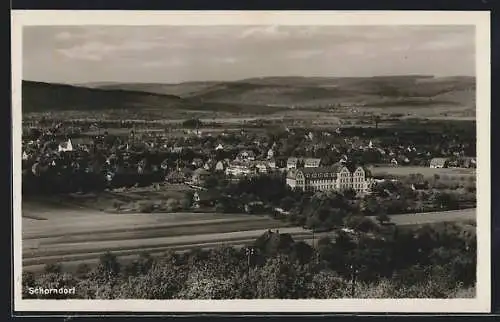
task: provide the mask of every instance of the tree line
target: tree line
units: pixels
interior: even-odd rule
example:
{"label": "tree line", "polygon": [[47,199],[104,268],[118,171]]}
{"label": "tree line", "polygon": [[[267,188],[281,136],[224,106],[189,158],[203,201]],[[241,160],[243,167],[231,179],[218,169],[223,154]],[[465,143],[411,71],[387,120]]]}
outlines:
{"label": "tree line", "polygon": [[[76,293],[72,298],[91,299],[260,299],[337,298],[351,297],[358,298],[380,297],[387,298],[447,298],[474,291],[476,276],[476,232],[464,233],[464,225],[448,224],[425,226],[410,229],[394,228],[374,235],[358,232],[352,235],[341,231],[322,238],[312,246],[304,241],[295,241],[290,235],[268,231],[244,248],[225,246],[209,250],[197,249],[182,253],[168,252],[157,257],[144,253],[133,261],[120,262],[113,253],[104,253],[95,267],[82,264],[72,273],[59,264],[46,265],[45,272],[38,274],[23,272],[23,298],[37,297],[28,293],[29,287],[76,287]],[[69,295],[49,295],[53,298],[67,298]]]}

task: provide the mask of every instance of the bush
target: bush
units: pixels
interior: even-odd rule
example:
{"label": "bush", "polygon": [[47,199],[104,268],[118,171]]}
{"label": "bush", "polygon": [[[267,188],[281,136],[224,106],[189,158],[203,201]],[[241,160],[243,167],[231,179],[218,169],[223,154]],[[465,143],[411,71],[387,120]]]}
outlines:
{"label": "bush", "polygon": [[150,202],[144,202],[139,204],[139,212],[144,213],[152,213],[154,210],[154,204]]}

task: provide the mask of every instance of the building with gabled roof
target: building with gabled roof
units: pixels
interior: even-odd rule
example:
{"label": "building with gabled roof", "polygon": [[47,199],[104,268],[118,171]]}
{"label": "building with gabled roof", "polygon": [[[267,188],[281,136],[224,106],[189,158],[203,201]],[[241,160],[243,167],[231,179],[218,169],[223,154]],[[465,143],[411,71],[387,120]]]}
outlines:
{"label": "building with gabled roof", "polygon": [[289,157],[287,160],[287,168],[288,170],[297,168],[297,164],[299,160],[297,157]]}
{"label": "building with gabled roof", "polygon": [[447,158],[432,158],[430,162],[430,168],[442,168],[446,167]]}
{"label": "building with gabled roof", "polygon": [[308,158],[304,159],[304,167],[307,168],[315,168],[320,166],[321,160],[320,158]]}
{"label": "building with gabled roof", "polygon": [[360,166],[357,167],[349,166],[337,163],[329,167],[303,168],[290,170],[287,174],[286,183],[288,186],[294,189],[299,189],[303,191],[333,191],[331,190],[342,191],[352,189],[359,194],[364,194],[369,192],[370,184],[369,176],[370,176],[369,170]]}
{"label": "building with gabled roof", "polygon": [[69,140],[65,142],[61,142],[63,143],[59,144],[58,149],[59,152],[66,152],[73,151],[73,147],[72,144],[71,139],[67,139]]}
{"label": "building with gabled roof", "polygon": [[197,168],[193,173],[192,178],[192,182],[195,184],[201,185],[204,184],[207,179],[211,174],[210,172],[203,168]]}

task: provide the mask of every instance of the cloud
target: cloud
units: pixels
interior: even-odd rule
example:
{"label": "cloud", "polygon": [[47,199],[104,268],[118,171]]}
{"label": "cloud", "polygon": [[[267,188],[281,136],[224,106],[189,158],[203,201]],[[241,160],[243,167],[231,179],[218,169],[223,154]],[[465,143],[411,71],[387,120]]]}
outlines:
{"label": "cloud", "polygon": [[161,42],[135,40],[131,40],[120,43],[108,43],[101,41],[89,41],[67,48],[57,49],[57,52],[68,58],[73,59],[97,61],[101,60],[112,55],[115,56],[132,52],[143,52],[164,46]]}
{"label": "cloud", "polygon": [[67,48],[58,49],[57,52],[67,58],[72,59],[98,61],[102,60],[105,56],[115,51],[116,47],[112,45],[103,43],[101,42],[93,41],[78,45]]}
{"label": "cloud", "polygon": [[73,36],[70,32],[64,31],[59,33],[58,33],[53,37],[57,40],[59,40],[64,41],[69,40],[73,38]]}
{"label": "cloud", "polygon": [[288,56],[289,58],[296,59],[307,59],[315,57],[323,54],[327,51],[324,50],[316,49],[302,49],[304,50],[299,50],[291,51]]}
{"label": "cloud", "polygon": [[469,39],[464,37],[454,36],[456,37],[451,37],[433,40],[427,41],[428,42],[423,42],[417,47],[421,50],[435,51],[438,50],[451,50],[460,48],[465,47],[474,48],[473,42],[472,44]]}
{"label": "cloud", "polygon": [[[470,26],[297,26],[257,25],[249,26],[235,25],[229,26],[41,26],[27,27],[23,34],[23,55],[26,77],[34,79],[44,79],[48,77],[65,80],[95,80],[113,78],[127,80],[132,77],[146,81],[224,79],[241,79],[255,74],[286,75],[290,73],[308,75],[356,75],[412,72],[421,70],[426,73],[443,73],[458,74],[475,72],[470,57],[474,57],[474,28]],[[59,60],[60,64],[52,63]]]}
{"label": "cloud", "polygon": [[215,62],[226,64],[234,64],[240,60],[234,57],[223,57],[219,58],[219,57],[214,59]]}
{"label": "cloud", "polygon": [[246,28],[242,31],[238,38],[242,39],[253,38],[277,38],[284,37],[289,35],[289,33],[285,31],[275,24],[270,26],[261,26]]}
{"label": "cloud", "polygon": [[162,60],[158,60],[148,61],[141,63],[141,67],[148,68],[152,68],[173,67],[178,67],[186,65],[186,62],[180,59],[166,59]]}

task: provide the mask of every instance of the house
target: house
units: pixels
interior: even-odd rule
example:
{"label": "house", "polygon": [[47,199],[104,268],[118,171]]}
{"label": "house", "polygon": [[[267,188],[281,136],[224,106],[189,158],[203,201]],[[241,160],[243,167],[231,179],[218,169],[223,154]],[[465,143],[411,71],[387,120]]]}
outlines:
{"label": "house", "polygon": [[296,169],[297,167],[298,162],[298,158],[294,157],[289,157],[287,160],[287,170]]}
{"label": "house", "polygon": [[258,173],[267,173],[268,171],[268,166],[267,162],[263,161],[256,161],[251,165],[254,167],[255,167]]}
{"label": "house", "polygon": [[224,171],[225,169],[225,165],[223,161],[218,161],[215,166],[215,171]]}
{"label": "house", "polygon": [[253,174],[251,170],[248,166],[240,164],[231,164],[225,169],[225,173],[227,176],[240,177],[245,176]]}
{"label": "house", "polygon": [[432,158],[430,162],[430,168],[445,168],[447,164],[447,159],[445,158]]}
{"label": "house", "polygon": [[236,158],[237,161],[245,162],[250,161],[254,161],[256,156],[254,152],[250,150],[244,150],[239,153]]}
{"label": "house", "polygon": [[176,170],[167,174],[167,175],[165,178],[166,181],[170,183],[184,183],[189,176],[189,171],[180,170]]}
{"label": "house", "polygon": [[320,166],[321,159],[319,158],[306,158],[304,161],[304,167],[307,168],[315,168]]}
{"label": "house", "polygon": [[272,159],[274,156],[274,151],[272,148],[268,150],[267,155],[267,159]]}
{"label": "house", "polygon": [[350,168],[342,164],[338,163],[330,167],[305,168],[299,169],[292,169],[287,173],[286,184],[293,189],[299,189],[303,191],[329,191],[333,190],[340,191],[352,189],[361,194],[368,193],[371,180],[369,180],[369,172],[365,167]]}
{"label": "house", "polygon": [[265,205],[262,201],[253,201],[244,205],[245,212],[251,214],[255,214],[262,213],[266,210]]}
{"label": "house", "polygon": [[208,178],[211,174],[210,172],[203,168],[199,168],[194,171],[192,176],[191,179],[192,183],[198,185],[203,185]]}
{"label": "house", "polygon": [[215,206],[216,202],[220,199],[221,195],[216,191],[196,191],[193,195],[193,203],[195,208],[206,207],[211,207]]}
{"label": "house", "polygon": [[414,183],[411,185],[411,189],[415,191],[418,190],[425,190],[429,189],[429,183],[427,182],[424,182],[420,183]]}
{"label": "house", "polygon": [[33,175],[38,176],[42,173],[46,171],[47,171],[48,167],[46,164],[42,164],[42,162],[37,162],[35,163],[34,163],[31,170],[32,170]]}
{"label": "house", "polygon": [[59,144],[58,149],[59,152],[68,152],[73,151],[73,148],[72,143],[70,139],[69,138],[67,142],[61,142],[63,143]]}
{"label": "house", "polygon": [[176,146],[178,147],[173,147],[169,150],[173,153],[181,153],[183,149],[183,147],[181,146]]}
{"label": "house", "polygon": [[460,162],[461,167],[466,168],[475,168],[477,167],[476,160],[475,158],[469,157],[465,157],[461,159]]}

